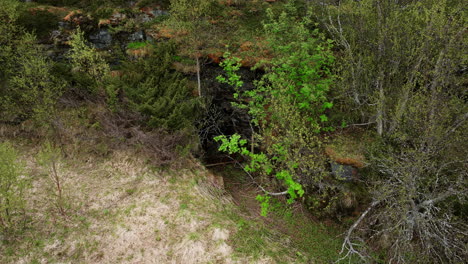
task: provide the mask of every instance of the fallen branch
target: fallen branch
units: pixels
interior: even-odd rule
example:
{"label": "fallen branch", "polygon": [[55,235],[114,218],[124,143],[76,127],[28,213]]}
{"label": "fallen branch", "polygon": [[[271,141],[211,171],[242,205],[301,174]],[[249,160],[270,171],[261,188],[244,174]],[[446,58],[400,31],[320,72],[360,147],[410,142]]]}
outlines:
{"label": "fallen branch", "polygon": [[348,251],[345,256],[337,260],[335,263],[340,262],[340,261],[345,259],[351,255],[352,254],[357,254],[364,262],[365,258],[361,253],[354,249],[353,244],[350,239],[351,236],[353,231],[354,231],[364,218],[376,205],[380,203],[380,201],[373,201],[371,204],[361,215],[348,230],[339,255],[343,254],[346,249],[348,250]]}
{"label": "fallen branch", "polygon": [[279,196],[288,194],[288,191],[278,192],[271,192],[267,191],[264,187],[257,183],[254,178],[249,172],[245,170],[243,165],[241,164],[236,160],[229,156],[227,157],[233,160],[233,163],[235,163],[241,167],[246,174],[250,177],[254,184],[258,186],[262,191],[268,195],[275,196]]}
{"label": "fallen branch", "polygon": [[211,167],[223,165],[236,163],[236,161],[229,161],[227,162],[223,162],[211,164],[205,165],[205,167]]}

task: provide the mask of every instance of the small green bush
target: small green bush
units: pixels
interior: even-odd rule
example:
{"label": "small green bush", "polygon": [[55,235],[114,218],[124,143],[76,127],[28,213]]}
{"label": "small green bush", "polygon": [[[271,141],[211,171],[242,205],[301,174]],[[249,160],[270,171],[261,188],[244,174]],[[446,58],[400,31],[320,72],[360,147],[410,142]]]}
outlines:
{"label": "small green bush", "polygon": [[65,216],[67,213],[67,209],[68,205],[64,193],[64,188],[63,177],[59,171],[59,164],[61,157],[60,149],[57,148],[47,141],[39,153],[37,159],[38,163],[46,172],[49,175],[51,192],[50,197],[54,197],[51,202],[53,208],[57,208],[58,212],[61,216]]}
{"label": "small green bush", "polygon": [[35,36],[28,33],[23,33],[19,38],[17,43],[10,43],[8,48],[11,57],[6,64],[16,70],[5,73],[4,86],[0,93],[0,113],[3,120],[25,120],[31,118],[35,120],[40,125],[48,125],[53,116],[58,98],[60,97],[65,87],[63,81],[58,79],[52,74],[53,62],[41,53],[41,49],[35,44],[36,40]]}
{"label": "small green bush", "polygon": [[7,233],[21,227],[21,223],[24,221],[25,211],[25,201],[23,195],[27,182],[22,176],[25,167],[18,160],[18,154],[9,142],[4,142],[0,144],[0,231]]}
{"label": "small green bush", "polygon": [[105,79],[109,75],[110,68],[104,58],[92,47],[89,44],[86,40],[83,32],[78,28],[75,33],[71,37],[70,43],[71,45],[71,49],[68,56],[71,61],[73,75],[78,84],[91,93],[98,93]]}
{"label": "small green bush", "polygon": [[[237,101],[232,103],[238,108],[246,109],[251,117],[252,126],[256,128],[250,142],[250,148],[244,147],[248,141],[235,134],[229,138],[222,136],[214,138],[222,143],[219,150],[231,154],[240,154],[248,159],[251,163],[243,168],[249,173],[256,173],[257,181],[271,185],[277,185],[282,192],[269,192],[262,188],[266,195],[287,195],[289,204],[303,196],[324,197],[335,196],[334,187],[324,185],[327,176],[326,161],[322,153],[323,138],[320,133],[334,130],[328,123],[327,113],[333,104],[328,96],[334,77],[329,71],[334,59],[331,51],[332,45],[318,29],[312,29],[310,14],[302,17],[293,2],[288,2],[280,14],[275,14],[271,8],[266,11],[268,19],[263,23],[268,47],[274,56],[269,62],[259,66],[264,66],[265,72],[261,79],[255,82],[255,88],[242,91],[243,82],[237,72],[241,66],[241,58],[231,58],[229,53],[224,54],[225,60],[220,64],[226,73],[216,79],[235,88],[236,92],[233,96]],[[269,198],[260,195],[257,200],[261,202],[263,216],[267,211]],[[322,215],[323,210],[314,210]],[[309,204],[311,208],[316,209],[313,204]]]}

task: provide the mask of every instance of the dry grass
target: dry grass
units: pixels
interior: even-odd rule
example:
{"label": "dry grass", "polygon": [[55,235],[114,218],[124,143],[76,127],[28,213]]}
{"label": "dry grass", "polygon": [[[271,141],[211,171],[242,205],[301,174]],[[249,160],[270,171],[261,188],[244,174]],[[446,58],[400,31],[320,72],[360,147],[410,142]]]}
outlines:
{"label": "dry grass", "polygon": [[331,142],[326,146],[325,151],[328,157],[332,160],[340,164],[353,166],[357,168],[364,168],[367,164],[365,157],[366,148],[372,143],[373,137],[370,133],[365,133],[360,130],[356,129],[354,130],[347,131],[341,134],[336,133],[332,138]]}
{"label": "dry grass", "polygon": [[34,158],[39,148],[23,148],[24,159],[32,176],[32,187],[28,194],[29,207],[33,209],[30,214],[34,222],[34,228],[19,241],[8,246],[0,256],[0,263],[274,263],[267,255],[254,259],[248,256],[233,255],[235,250],[229,243],[231,236],[237,231],[236,223],[218,212],[228,209],[235,211],[231,198],[219,187],[219,183],[201,167],[188,170],[157,170],[148,165],[144,158],[140,158],[132,151],[114,151],[108,159],[96,159],[92,157],[76,159],[70,158],[59,162],[58,170],[61,177],[69,206],[65,217],[58,215],[50,203],[51,196],[48,179],[42,168],[38,166]]}

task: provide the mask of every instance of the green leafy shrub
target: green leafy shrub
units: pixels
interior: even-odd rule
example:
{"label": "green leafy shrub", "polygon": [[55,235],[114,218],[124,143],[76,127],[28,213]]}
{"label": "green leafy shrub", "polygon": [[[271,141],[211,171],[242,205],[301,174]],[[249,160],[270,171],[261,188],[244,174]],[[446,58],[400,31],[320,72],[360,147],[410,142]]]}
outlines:
{"label": "green leafy shrub", "polygon": [[53,63],[45,56],[40,48],[36,44],[36,39],[34,35],[25,32],[23,28],[17,24],[20,16],[19,2],[8,0],[1,0],[0,4],[2,7],[0,11],[0,62],[2,66],[0,70],[0,119],[3,121],[13,121],[18,122],[32,117],[38,121],[41,125],[48,122],[54,110],[57,99],[59,98],[64,87],[62,82],[56,78],[51,73]]}
{"label": "green leafy shrub", "polygon": [[35,44],[36,40],[35,36],[28,33],[24,33],[13,43],[7,49],[12,57],[7,59],[7,64],[15,70],[6,71],[4,87],[0,92],[0,110],[3,115],[2,119],[11,120],[24,120],[29,118],[33,118],[41,125],[49,124],[54,113],[57,101],[64,89],[64,82],[56,78],[52,73],[53,63],[43,54],[41,49]]}
{"label": "green leafy shrub", "polygon": [[[333,78],[329,68],[334,59],[331,50],[331,42],[312,27],[309,16],[299,17],[298,12],[293,2],[283,5],[283,10],[278,16],[271,9],[267,10],[268,21],[263,22],[268,45],[274,57],[263,65],[266,72],[253,90],[241,91],[243,82],[236,72],[240,67],[240,59],[230,58],[230,54],[225,54],[226,60],[221,63],[225,70],[225,76],[221,76],[217,79],[234,87],[237,92],[233,95],[237,100],[234,105],[243,109],[247,109],[258,132],[252,137],[250,151],[241,146],[247,142],[237,140],[233,142],[238,136],[234,135],[229,138],[217,137],[222,142],[220,150],[230,153],[238,153],[249,158],[250,164],[244,169],[248,172],[257,172],[259,182],[282,186],[288,188],[283,193],[288,195],[289,202],[304,195],[307,190],[309,196],[335,196],[335,188],[322,184],[327,175],[325,157],[321,154],[322,146],[321,132],[333,130],[327,123],[328,119],[326,113],[334,105],[327,97]],[[268,198],[259,197],[264,212],[267,207]],[[315,203],[310,203],[311,208]]]}
{"label": "green leafy shrub", "polygon": [[7,233],[16,229],[20,229],[25,218],[25,201],[23,196],[27,183],[23,175],[24,171],[24,166],[18,159],[18,154],[9,142],[2,142],[0,145],[0,231]]}
{"label": "green leafy shrub", "polygon": [[108,76],[110,70],[109,66],[102,56],[92,47],[89,44],[86,40],[83,32],[78,28],[71,37],[70,41],[71,49],[68,55],[71,61],[72,67],[72,71],[74,74],[75,78],[82,87],[91,93],[96,93],[102,90],[104,81]]}
{"label": "green leafy shrub", "polygon": [[3,6],[0,10],[0,63],[3,67],[0,67],[0,83],[2,91],[10,74],[14,72],[15,67],[14,60],[13,60],[15,56],[14,51],[14,47],[19,39],[24,33],[22,29],[16,24],[19,14],[18,10],[19,8],[19,2],[11,0],[0,0],[0,6]]}

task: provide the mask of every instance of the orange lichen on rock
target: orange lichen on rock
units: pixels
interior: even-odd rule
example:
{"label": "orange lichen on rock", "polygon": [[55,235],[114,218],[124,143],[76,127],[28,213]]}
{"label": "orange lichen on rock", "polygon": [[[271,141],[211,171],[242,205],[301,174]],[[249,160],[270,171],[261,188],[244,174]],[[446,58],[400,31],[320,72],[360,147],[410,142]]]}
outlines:
{"label": "orange lichen on rock", "polygon": [[221,62],[221,58],[223,55],[223,53],[219,51],[217,52],[210,53],[206,56],[209,58],[215,63],[218,64]]}
{"label": "orange lichen on rock", "polygon": [[240,17],[244,15],[241,11],[237,10],[233,10],[228,13],[228,14],[234,17]]}
{"label": "orange lichen on rock", "polygon": [[59,7],[50,6],[46,7],[39,7],[29,8],[28,10],[31,14],[35,15],[37,11],[46,11],[53,14],[58,15],[59,15],[70,12],[69,11],[69,9],[63,7]]}
{"label": "orange lichen on rock", "polygon": [[268,61],[271,57],[270,52],[266,47],[264,40],[259,38],[252,41],[245,41],[240,45],[236,56],[241,58],[241,62],[242,66],[247,67],[252,67],[256,65],[260,62],[264,62]]}
{"label": "orange lichen on rock", "polygon": [[255,66],[258,61],[260,61],[259,59],[254,57],[248,56],[244,56],[241,60],[241,62],[239,63],[241,63],[243,67],[251,67]]}
{"label": "orange lichen on rock", "polygon": [[154,17],[155,16],[154,11],[160,10],[162,9],[161,6],[156,4],[157,5],[146,6],[139,9],[140,11],[140,12],[144,13],[150,17]]}
{"label": "orange lichen on rock", "polygon": [[151,17],[153,17],[154,16],[152,12],[153,10],[153,8],[146,6],[147,7],[143,7],[139,9],[141,13],[142,12],[146,14]]}
{"label": "orange lichen on rock", "polygon": [[339,164],[353,166],[357,168],[363,168],[365,165],[364,161],[365,159],[363,155],[353,155],[356,157],[345,157],[338,154],[337,154],[335,150],[330,147],[326,147],[325,149],[325,153],[334,161]]}
{"label": "orange lichen on rock", "polygon": [[119,78],[123,76],[123,71],[115,70],[109,72],[109,76],[115,78]]}
{"label": "orange lichen on rock", "polygon": [[169,39],[181,36],[187,35],[188,33],[187,31],[181,30],[176,30],[171,28],[165,27],[161,27],[158,32],[157,35],[158,38],[164,38]]}
{"label": "orange lichen on rock", "polygon": [[111,24],[111,23],[110,19],[100,19],[98,23],[99,28],[100,27],[102,26],[106,26],[110,24]]}
{"label": "orange lichen on rock", "polygon": [[137,49],[129,49],[126,51],[127,55],[128,55],[134,58],[138,58],[150,56],[153,52],[152,48],[151,48],[147,46]]}
{"label": "orange lichen on rock", "polygon": [[70,12],[62,19],[65,21],[70,22],[74,21],[74,17],[78,15],[81,15],[82,13],[82,11],[80,10],[75,10]]}
{"label": "orange lichen on rock", "polygon": [[234,1],[232,0],[220,0],[219,2],[221,5],[230,6],[234,5]]}
{"label": "orange lichen on rock", "polygon": [[247,51],[252,50],[252,49],[254,45],[251,41],[247,41],[245,42],[244,42],[240,45],[239,49],[242,53],[242,51]]}

